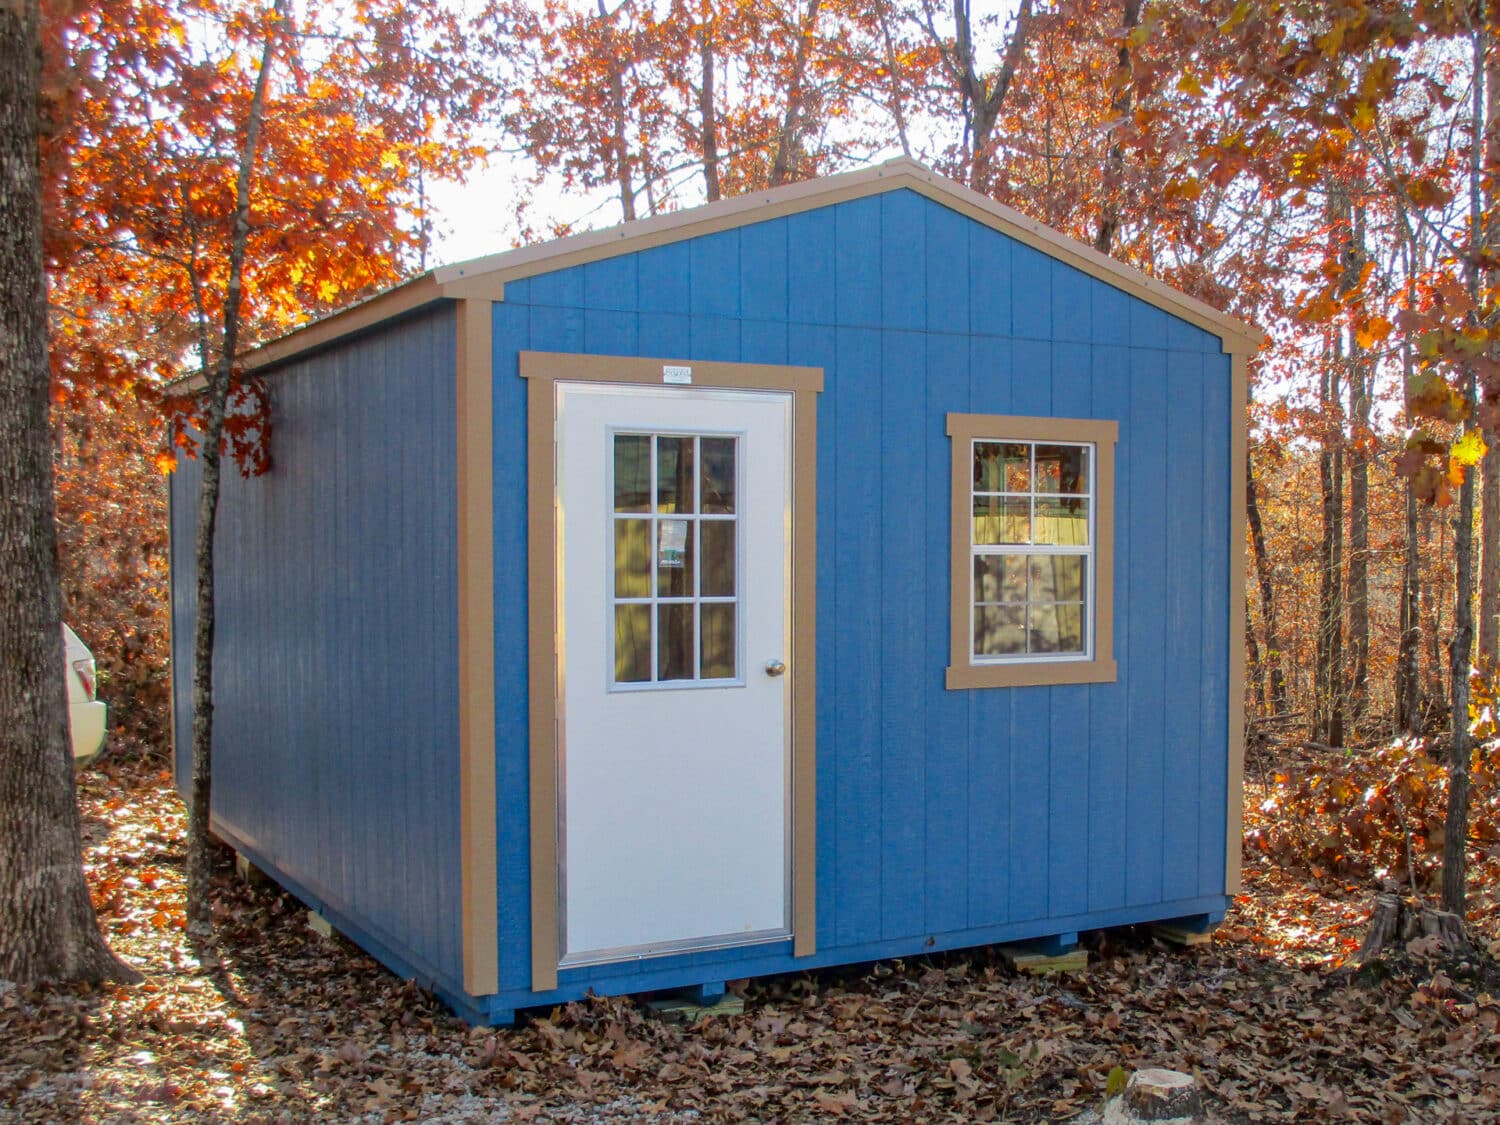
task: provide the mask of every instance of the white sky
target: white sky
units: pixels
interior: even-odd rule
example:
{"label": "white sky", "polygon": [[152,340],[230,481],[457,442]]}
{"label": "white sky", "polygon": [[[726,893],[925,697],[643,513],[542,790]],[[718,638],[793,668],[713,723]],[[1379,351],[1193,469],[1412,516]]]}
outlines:
{"label": "white sky", "polygon": [[[439,182],[428,186],[435,215],[435,228],[430,265],[456,262],[512,248],[516,239],[515,201],[528,189],[527,180],[533,168],[525,158],[496,153],[486,168],[477,169],[466,184]],[[565,191],[557,180],[534,191],[529,220],[536,231],[546,230],[550,222],[570,223],[580,230],[611,226],[620,222],[619,209],[611,190],[588,193]],[[985,16],[1000,13],[1007,25],[1020,0],[970,0],[975,23]],[[996,65],[1001,47],[1000,42],[982,43],[979,56],[981,64]],[[885,159],[900,153],[895,146],[875,159]],[[937,0],[934,6],[941,11],[950,7],[944,0]]]}

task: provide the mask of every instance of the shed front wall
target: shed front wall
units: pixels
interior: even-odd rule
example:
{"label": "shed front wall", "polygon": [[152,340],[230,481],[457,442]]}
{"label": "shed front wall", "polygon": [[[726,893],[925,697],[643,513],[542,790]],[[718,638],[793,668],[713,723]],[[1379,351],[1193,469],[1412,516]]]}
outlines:
{"label": "shed front wall", "polygon": [[[267,373],[273,404],[272,470],[248,481],[226,464],[216,541],[215,830],[398,969],[453,987],[463,980],[460,879],[454,312],[451,305],[435,308]],[[178,779],[185,789],[190,774],[195,532],[200,474],[197,462],[185,458],[171,482],[174,698]]]}
{"label": "shed front wall", "polygon": [[[526,530],[526,396],[517,361],[522,350],[822,367],[826,385],[818,403],[817,620],[817,955],[794,961],[788,945],[561,973],[559,993],[651,987],[1054,933],[1223,908],[1229,749],[1232,436],[1239,421],[1219,338],[905,189],[508,283],[493,311],[493,407],[500,1004],[519,1006],[530,988]],[[950,412],[1117,420],[1115,650],[1120,678],[1111,684],[949,691],[943,685],[949,652]]]}

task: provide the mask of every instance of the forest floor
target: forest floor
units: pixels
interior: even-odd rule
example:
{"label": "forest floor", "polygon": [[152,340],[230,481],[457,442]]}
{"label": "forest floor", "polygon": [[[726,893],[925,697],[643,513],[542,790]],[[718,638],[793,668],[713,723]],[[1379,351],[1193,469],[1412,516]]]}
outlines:
{"label": "forest floor", "polygon": [[[392,976],[348,943],[311,933],[299,903],[275,889],[237,882],[223,853],[213,945],[192,942],[182,928],[184,812],[156,758],[117,756],[80,775],[89,873],[103,927],[114,949],[146,975],[133,987],[20,989],[0,983],[0,1121],[372,1122],[1059,1121],[1094,1117],[1114,1067],[1162,1066],[1197,1073],[1220,1121],[1500,1122],[1500,941],[1491,885],[1469,922],[1486,955],[1444,963],[1418,946],[1358,972],[1344,964],[1360,942],[1376,881],[1294,871],[1271,859],[1275,849],[1247,846],[1244,890],[1210,945],[1182,951],[1132,929],[1090,936],[1088,971],[1047,980],[1014,975],[986,949],[740,985],[745,1014],[671,1024],[626,999],[594,1000],[534,1014],[515,1030],[469,1029],[423,991]],[[1278,774],[1250,785],[1246,811],[1252,828],[1264,828],[1289,780]]]}

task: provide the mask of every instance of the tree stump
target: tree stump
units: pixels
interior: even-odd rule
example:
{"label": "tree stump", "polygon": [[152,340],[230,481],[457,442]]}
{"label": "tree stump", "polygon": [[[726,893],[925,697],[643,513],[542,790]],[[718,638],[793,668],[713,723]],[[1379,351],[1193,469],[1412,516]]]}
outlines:
{"label": "tree stump", "polygon": [[1362,965],[1378,957],[1389,947],[1398,946],[1417,938],[1435,937],[1443,951],[1460,955],[1471,950],[1462,919],[1455,914],[1405,902],[1396,894],[1382,894],[1377,896],[1366,935],[1355,960]]}
{"label": "tree stump", "polygon": [[1137,1071],[1131,1076],[1123,1094],[1108,1105],[1103,1118],[1103,1125],[1136,1125],[1140,1123],[1188,1122],[1199,1123],[1204,1121],[1200,1094],[1195,1080],[1191,1075],[1169,1070],[1153,1068]]}

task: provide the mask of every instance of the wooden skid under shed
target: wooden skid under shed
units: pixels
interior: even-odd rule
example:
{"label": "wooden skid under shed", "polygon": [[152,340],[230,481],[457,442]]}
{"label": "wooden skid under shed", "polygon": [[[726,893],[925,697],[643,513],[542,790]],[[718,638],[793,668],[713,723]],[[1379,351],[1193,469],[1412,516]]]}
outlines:
{"label": "wooden skid under shed", "polygon": [[1044,953],[1023,945],[1001,945],[996,949],[999,954],[1016,972],[1031,975],[1048,975],[1069,972],[1086,971],[1088,963],[1088,953],[1086,949],[1078,948],[1055,954]]}

